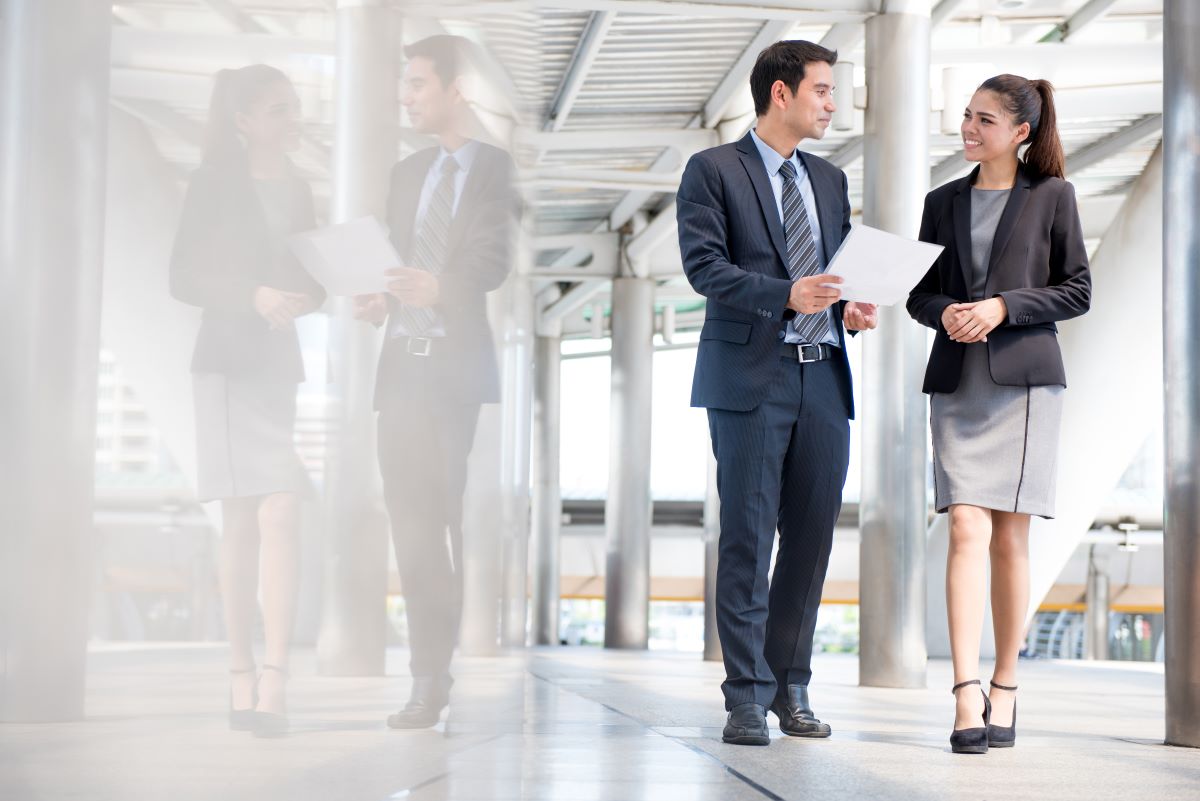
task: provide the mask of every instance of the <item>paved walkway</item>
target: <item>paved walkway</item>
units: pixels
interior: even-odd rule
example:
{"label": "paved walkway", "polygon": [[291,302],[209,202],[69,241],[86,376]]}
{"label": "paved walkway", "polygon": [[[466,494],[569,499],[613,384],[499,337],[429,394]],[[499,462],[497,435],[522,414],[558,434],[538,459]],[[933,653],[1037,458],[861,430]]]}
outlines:
{"label": "paved walkway", "polygon": [[719,692],[721,668],[692,656],[575,649],[530,650],[505,657],[460,659],[454,706],[447,720],[431,731],[387,731],[382,719],[407,697],[406,653],[389,653],[389,678],[335,679],[314,676],[312,653],[297,654],[291,688],[294,733],[284,740],[260,740],[226,730],[224,649],[205,646],[99,650],[90,659],[88,718],[71,724],[0,725],[0,800],[9,801],[84,799],[91,801],[326,801],[562,799],[566,801],[733,801],[771,799],[1088,799],[1200,799],[1200,750],[1163,747],[1162,666],[1121,663],[1036,662],[1022,663],[1018,747],[975,757],[951,755],[946,740],[953,713],[948,663],[931,662],[928,691],[857,688],[857,662],[853,657],[824,656],[815,665],[813,700],[819,715],[835,727],[832,739],[812,742],[779,736],[766,748],[733,747],[719,742],[723,713]]}

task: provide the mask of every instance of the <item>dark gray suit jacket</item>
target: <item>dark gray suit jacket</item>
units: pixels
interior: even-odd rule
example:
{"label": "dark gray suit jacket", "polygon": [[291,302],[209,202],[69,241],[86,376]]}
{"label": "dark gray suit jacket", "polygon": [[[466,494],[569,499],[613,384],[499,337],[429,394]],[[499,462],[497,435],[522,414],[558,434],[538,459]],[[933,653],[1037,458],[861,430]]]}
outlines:
{"label": "dark gray suit jacket", "polygon": [[[499,401],[499,373],[486,308],[486,293],[501,286],[511,269],[518,208],[512,159],[505,151],[480,143],[450,227],[445,268],[439,276],[439,300],[436,309],[447,334],[434,342],[429,357],[409,357],[401,340],[385,339],[380,357],[375,392],[375,409],[383,410],[395,393],[404,393],[413,381],[435,381],[434,391],[446,399],[471,403],[490,403]],[[424,180],[439,151],[436,146],[418,152],[398,163],[392,170],[387,216],[392,241],[401,257],[407,260],[415,247],[417,209]]]}
{"label": "dark gray suit jacket", "polygon": [[[1037,175],[1022,164],[994,235],[984,297],[1003,297],[1009,317],[986,338],[992,379],[996,384],[1016,386],[1067,385],[1055,322],[1083,315],[1090,308],[1091,276],[1072,184],[1062,179]],[[913,318],[936,331],[923,389],[927,393],[952,393],[957,389],[966,345],[950,340],[940,320],[947,305],[970,301],[971,241],[971,188],[980,172],[978,167],[969,175],[932,190],[926,197],[919,240],[945,246],[941,255],[910,295],[906,307]]]}
{"label": "dark gray suit jacket", "polygon": [[[307,294],[320,305],[327,293],[289,253],[279,264],[264,210],[245,165],[202,165],[190,177],[170,262],[170,292],[176,299],[204,309],[192,361],[192,371],[241,376],[271,377],[284,381],[302,382],[304,374],[297,332],[292,328],[274,331],[254,309],[254,291],[260,286]],[[295,174],[289,180],[295,214],[294,231],[308,230],[316,226],[311,188]]]}
{"label": "dark gray suit jacket", "polygon": [[[739,141],[694,154],[686,166],[677,196],[678,231],[684,270],[693,288],[707,299],[706,314],[699,345],[691,400],[693,406],[748,412],[760,404],[781,367],[779,348],[784,328],[796,313],[786,308],[793,282],[787,273],[784,233],[765,165],[749,133]],[[800,153],[813,187],[827,264],[850,230],[850,209],[846,176],[841,170],[815,155]],[[846,356],[841,303],[835,305],[833,317],[841,345],[835,357],[848,417],[853,417],[850,370]]]}

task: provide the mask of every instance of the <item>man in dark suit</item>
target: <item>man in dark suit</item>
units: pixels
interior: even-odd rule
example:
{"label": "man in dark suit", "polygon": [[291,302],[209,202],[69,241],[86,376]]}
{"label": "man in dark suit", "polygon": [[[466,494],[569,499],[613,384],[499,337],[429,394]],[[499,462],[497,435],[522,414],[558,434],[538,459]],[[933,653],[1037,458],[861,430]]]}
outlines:
{"label": "man in dark suit", "polygon": [[462,592],[462,506],[467,476],[467,465],[481,405],[499,401],[498,368],[487,315],[486,293],[502,285],[510,269],[517,206],[511,158],[503,151],[462,135],[467,107],[460,82],[469,63],[470,43],[456,36],[435,36],[407,46],[402,98],[414,130],[437,137],[439,144],[404,159],[393,168],[387,213],[392,240],[405,265],[390,271],[389,293],[357,298],[356,317],[387,326],[376,379],[375,408],[378,412],[378,454],[399,572],[406,602],[413,686],[409,703],[387,719],[392,728],[422,728],[436,724],[449,701],[451,658],[458,634]]}
{"label": "man in dark suit", "polygon": [[[837,53],[808,42],[783,40],[761,52],[750,76],[758,123],[742,140],[697,153],[687,164],[677,196],[678,229],[685,273],[693,287],[708,299],[693,385],[692,405],[708,408],[710,432],[718,467],[721,526],[716,594],[718,627],[727,676],[722,686],[729,715],[722,739],[734,744],[767,745],[766,709],[777,713],[784,734],[827,738],[831,728],[816,718],[808,701],[812,640],[847,468],[852,397],[844,331],[875,328],[877,311],[869,304],[841,303],[837,277],[822,274],[851,226],[845,173],[818,157],[796,150],[802,138],[821,139],[834,112],[832,67]],[[780,547],[768,589],[768,572],[776,530]]]}

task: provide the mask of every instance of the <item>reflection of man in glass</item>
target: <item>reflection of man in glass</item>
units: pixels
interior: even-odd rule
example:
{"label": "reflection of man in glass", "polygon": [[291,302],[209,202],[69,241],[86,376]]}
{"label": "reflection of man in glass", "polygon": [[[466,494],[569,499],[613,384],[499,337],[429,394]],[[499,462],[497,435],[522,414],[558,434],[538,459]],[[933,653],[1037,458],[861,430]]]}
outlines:
{"label": "reflection of man in glass", "polygon": [[356,317],[387,328],[376,380],[379,460],[407,612],[413,686],[409,703],[387,721],[394,729],[434,726],[447,704],[451,681],[449,666],[458,631],[462,592],[462,506],[468,459],[481,404],[499,401],[498,370],[486,311],[485,294],[501,285],[509,271],[516,208],[511,159],[505,152],[463,135],[469,109],[462,86],[471,44],[455,36],[433,36],[407,47],[402,99],[414,130],[437,138],[438,144],[404,159],[393,168],[387,214],[391,237],[404,266],[390,272],[389,293],[356,298]]}

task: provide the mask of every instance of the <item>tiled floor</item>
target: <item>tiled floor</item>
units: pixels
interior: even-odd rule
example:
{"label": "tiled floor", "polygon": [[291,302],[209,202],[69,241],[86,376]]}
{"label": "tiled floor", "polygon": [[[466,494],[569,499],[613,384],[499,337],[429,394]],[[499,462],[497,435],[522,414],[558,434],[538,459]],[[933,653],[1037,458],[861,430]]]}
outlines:
{"label": "tiled floor", "polygon": [[697,657],[578,649],[533,650],[502,657],[460,659],[452,713],[435,730],[390,732],[382,720],[407,697],[406,653],[389,654],[389,678],[347,679],[316,677],[311,653],[297,653],[291,687],[293,734],[284,740],[260,740],[226,730],[222,648],[170,648],[103,650],[91,655],[88,718],[75,724],[0,725],[0,799],[6,800],[187,801],[326,801],[562,799],[566,801],[740,801],[744,799],[1200,799],[1200,751],[1161,746],[1163,709],[1161,666],[1033,662],[1022,665],[1018,747],[980,757],[953,756],[945,742],[952,716],[948,664],[931,662],[928,691],[857,688],[857,663],[852,657],[820,657],[812,692],[818,713],[835,727],[830,741],[808,741],[776,736],[767,749],[722,745],[721,666],[701,662]]}

